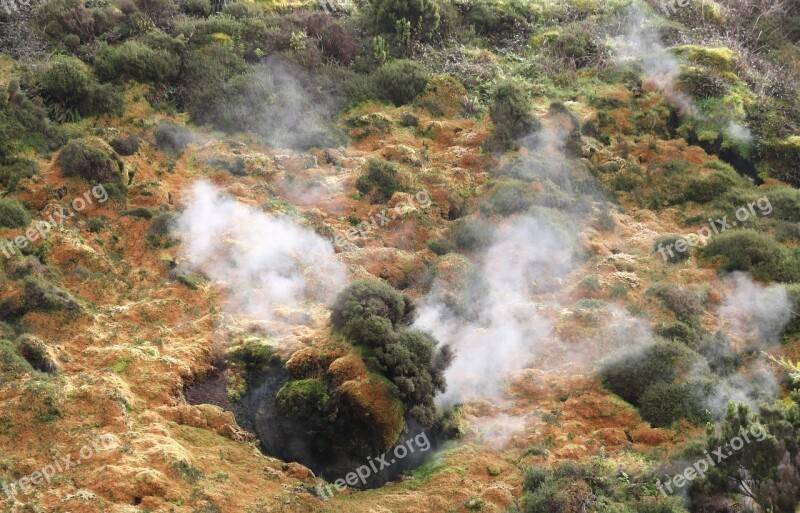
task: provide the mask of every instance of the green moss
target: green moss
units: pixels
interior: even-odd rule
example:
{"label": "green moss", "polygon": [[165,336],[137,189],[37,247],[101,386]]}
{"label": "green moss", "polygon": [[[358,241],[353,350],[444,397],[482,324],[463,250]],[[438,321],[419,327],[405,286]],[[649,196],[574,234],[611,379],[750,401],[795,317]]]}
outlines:
{"label": "green moss", "polygon": [[678,56],[687,58],[690,62],[725,72],[733,71],[738,56],[730,49],[723,47],[705,47],[694,45],[684,45],[671,48],[671,51]]}
{"label": "green moss", "polygon": [[322,412],[327,408],[330,398],[321,380],[317,379],[290,380],[280,389],[277,395],[278,407],[287,415],[299,419],[307,419],[318,413]]}
{"label": "green moss", "polygon": [[800,166],[797,165],[800,160],[800,136],[791,136],[784,139],[774,139],[763,142],[763,154],[765,161],[767,172],[771,176],[784,181],[796,187],[800,187]]}
{"label": "green moss", "polygon": [[18,353],[14,344],[7,340],[0,340],[0,384],[12,380],[18,375],[26,373],[33,372],[32,366]]}

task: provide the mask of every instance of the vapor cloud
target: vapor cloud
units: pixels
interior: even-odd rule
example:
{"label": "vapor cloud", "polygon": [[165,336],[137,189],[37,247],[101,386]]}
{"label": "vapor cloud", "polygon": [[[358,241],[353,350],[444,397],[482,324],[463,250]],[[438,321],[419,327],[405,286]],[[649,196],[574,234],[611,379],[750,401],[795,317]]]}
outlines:
{"label": "vapor cloud", "polygon": [[345,267],[336,259],[332,245],[314,232],[285,217],[271,217],[254,208],[232,199],[215,186],[205,181],[198,181],[191,187],[186,208],[177,220],[177,227],[183,237],[182,254],[190,267],[223,284],[229,292],[229,306],[233,311],[262,319],[272,319],[276,308],[284,306],[297,307],[306,300],[327,301],[346,283]]}

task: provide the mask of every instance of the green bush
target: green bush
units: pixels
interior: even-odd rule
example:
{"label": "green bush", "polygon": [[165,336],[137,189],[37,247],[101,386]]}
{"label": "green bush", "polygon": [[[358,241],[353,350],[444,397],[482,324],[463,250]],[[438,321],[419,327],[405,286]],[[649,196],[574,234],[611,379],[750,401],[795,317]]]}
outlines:
{"label": "green bush", "polygon": [[213,13],[213,7],[210,0],[184,0],[180,5],[180,10],[190,16],[207,18],[209,16]]}
{"label": "green bush", "polygon": [[138,41],[129,40],[118,46],[103,46],[98,50],[95,61],[95,71],[103,80],[112,81],[121,81],[132,79],[140,82],[160,84],[174,80],[180,70],[180,57],[164,49],[153,49]]}
{"label": "green bush", "polygon": [[704,423],[710,420],[706,407],[706,402],[716,386],[716,381],[708,378],[691,378],[684,382],[678,383],[658,382],[647,388],[642,395],[640,401],[640,412],[643,418],[649,422],[655,427],[665,427],[680,419],[686,419],[696,424]]}
{"label": "green bush", "polygon": [[647,292],[660,299],[666,307],[670,309],[676,316],[679,320],[690,320],[703,312],[703,306],[699,294],[691,290],[672,284],[656,283]]}
{"label": "green bush", "polygon": [[705,177],[695,176],[691,177],[686,186],[683,196],[684,200],[688,200],[703,203],[713,200],[721,196],[733,186],[742,184],[742,178],[732,169],[726,170],[714,170],[710,175]]}
{"label": "green bush", "polygon": [[437,349],[437,341],[430,335],[407,327],[411,320],[412,306],[410,300],[388,285],[375,281],[360,281],[352,284],[339,293],[332,308],[331,320],[333,328],[354,343],[365,346],[373,351],[380,369],[393,383],[409,414],[426,428],[434,424],[436,413],[433,398],[437,392],[445,390],[444,372],[454,357],[447,345]]}
{"label": "green bush", "polygon": [[130,156],[135,154],[140,149],[140,140],[136,135],[130,134],[126,134],[113,138],[109,144],[120,156]]}
{"label": "green bush", "polygon": [[654,243],[653,248],[653,253],[658,253],[661,258],[666,257],[666,261],[672,264],[679,263],[688,259],[691,253],[688,244],[685,251],[678,251],[675,247],[675,243],[680,240],[686,240],[681,235],[667,235],[658,238]]}
{"label": "green bush", "polygon": [[523,502],[524,506],[523,513],[566,513],[569,511],[571,499],[567,490],[562,486],[560,482],[552,481],[547,481],[540,486],[534,491],[526,494]]}
{"label": "green bush", "polygon": [[377,26],[385,33],[395,33],[398,20],[405,20],[411,23],[412,35],[421,40],[426,40],[430,38],[438,27],[440,20],[439,4],[433,0],[376,0],[373,4]]}
{"label": "green bush", "polygon": [[528,189],[523,182],[515,181],[499,183],[495,188],[485,204],[485,209],[490,213],[496,213],[502,216],[509,216],[516,213],[527,210],[533,204],[533,200],[528,193]]}
{"label": "green bush", "polygon": [[511,0],[502,2],[487,0],[470,4],[470,8],[466,14],[466,20],[475,30],[479,34],[498,38],[506,37],[520,28],[529,28],[534,19],[534,4],[526,0]]}
{"label": "green bush", "polygon": [[603,362],[600,369],[600,378],[605,387],[630,403],[638,406],[645,391],[655,383],[672,383],[679,376],[683,375],[702,362],[703,358],[680,342],[659,340],[642,348],[612,357]]}
{"label": "green bush", "polygon": [[80,306],[74,298],[66,291],[49,282],[29,276],[24,279],[24,306],[26,310],[31,311],[51,312],[58,311],[76,312],[80,310]]}
{"label": "green bush", "polygon": [[358,178],[355,185],[358,191],[365,195],[377,190],[376,200],[381,201],[386,201],[390,199],[394,193],[403,190],[402,184],[399,179],[399,166],[393,163],[386,161],[374,159],[368,160],[367,173]]}
{"label": "green bush", "polygon": [[122,174],[123,170],[123,165],[114,151],[104,143],[96,139],[86,138],[72,141],[62,148],[56,160],[61,169],[64,176],[71,177],[79,177],[92,183],[108,183],[123,184]]}
{"label": "green bush", "polygon": [[794,282],[800,281],[800,263],[796,255],[792,250],[780,246],[773,237],[768,234],[750,229],[728,230],[717,236],[710,241],[707,246],[701,249],[701,255],[707,258],[719,258],[721,262],[721,269],[725,271],[744,271],[751,272],[755,277],[769,281]]}
{"label": "green bush", "polygon": [[773,216],[779,219],[796,223],[800,221],[800,191],[790,187],[779,187],[770,187],[765,193],[773,210]]}
{"label": "green bush", "polygon": [[30,223],[31,219],[30,215],[26,208],[18,201],[10,198],[0,198],[0,227],[7,228],[21,228],[25,227]]}
{"label": "green bush", "polygon": [[453,241],[456,247],[461,250],[471,251],[483,249],[491,243],[493,230],[487,223],[479,219],[463,218],[452,223],[452,235]]}
{"label": "green bush", "polygon": [[518,148],[517,139],[538,130],[541,126],[540,122],[530,112],[530,100],[527,92],[522,85],[517,82],[506,80],[498,84],[492,92],[489,107],[489,115],[495,128],[486,143],[489,149],[500,152],[510,149]]}
{"label": "green bush", "polygon": [[392,102],[395,106],[399,106],[411,103],[425,89],[430,76],[425,67],[418,63],[410,60],[397,60],[383,66],[374,73],[374,78],[378,93],[381,99]]}

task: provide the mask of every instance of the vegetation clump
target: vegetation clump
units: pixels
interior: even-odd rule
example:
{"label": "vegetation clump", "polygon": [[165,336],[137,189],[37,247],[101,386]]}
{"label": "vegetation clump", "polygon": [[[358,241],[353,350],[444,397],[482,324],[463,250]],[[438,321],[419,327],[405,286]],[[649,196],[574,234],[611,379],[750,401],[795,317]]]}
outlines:
{"label": "vegetation clump", "polygon": [[59,153],[56,161],[66,177],[79,177],[93,184],[108,183],[116,183],[124,185],[122,177],[123,165],[116,153],[107,145],[98,139],[86,138],[69,142]]}

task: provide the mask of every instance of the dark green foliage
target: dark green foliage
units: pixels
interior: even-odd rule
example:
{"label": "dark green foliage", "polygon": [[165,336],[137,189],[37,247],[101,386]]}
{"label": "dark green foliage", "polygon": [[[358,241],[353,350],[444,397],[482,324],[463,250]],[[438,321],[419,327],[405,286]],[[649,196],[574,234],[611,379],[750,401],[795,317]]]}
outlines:
{"label": "dark green foliage", "polygon": [[386,201],[390,199],[394,193],[403,190],[402,184],[399,179],[399,166],[393,163],[386,161],[374,159],[370,159],[367,168],[367,173],[359,177],[356,182],[356,189],[363,194],[371,194],[374,190],[376,201]]}
{"label": "dark green foliage", "polygon": [[359,281],[348,286],[337,297],[332,309],[331,320],[333,328],[354,343],[372,349],[382,372],[392,381],[407,408],[408,413],[424,426],[431,426],[435,419],[435,408],[433,398],[437,392],[445,390],[444,371],[451,363],[453,356],[448,346],[437,349],[437,341],[428,334],[408,328],[412,309],[411,302],[399,292],[382,282],[370,281]]}
{"label": "dark green foliage", "polygon": [[690,347],[695,348],[699,345],[701,338],[696,328],[680,321],[675,322],[659,326],[657,330],[658,335],[668,340],[676,340],[681,342]]}
{"label": "dark green foliage", "polygon": [[379,28],[387,33],[394,33],[399,20],[405,20],[411,23],[412,37],[423,40],[429,39],[438,27],[440,20],[439,6],[435,0],[376,0],[373,4],[375,10],[376,22]]}
{"label": "dark green foliage", "polygon": [[140,149],[140,140],[135,134],[125,134],[114,138],[110,141],[110,145],[120,156],[130,156],[135,154]]}
{"label": "dark green foliage", "polygon": [[194,142],[196,138],[190,128],[167,121],[160,121],[154,131],[155,141],[157,148],[161,151],[173,154],[180,154],[188,144]]}
{"label": "dark green foliage", "polygon": [[46,109],[40,96],[30,100],[26,91],[21,90],[18,82],[11,80],[5,91],[0,87],[0,159],[7,159],[11,153],[31,149],[41,153],[45,153],[57,149],[64,141],[64,137],[57,125],[50,122]]}
{"label": "dark green foliage", "polygon": [[695,365],[700,363],[703,359],[698,354],[679,342],[662,340],[651,344],[641,349],[616,356],[605,361],[602,365],[600,371],[600,377],[604,386],[627,401],[635,405],[639,405],[642,397],[646,390],[655,383],[671,383],[679,376],[687,372]]}
{"label": "dark green foliage", "polygon": [[76,121],[87,115],[107,113],[120,113],[123,105],[123,99],[108,85],[99,84],[83,63],[76,59],[62,57],[57,60],[41,77],[37,86],[38,91],[47,104],[52,119],[59,122]]}
{"label": "dark green foliage", "polygon": [[570,500],[570,496],[567,490],[555,482],[549,481],[542,484],[532,492],[525,496],[524,507],[524,513],[567,513],[569,510]]}
{"label": "dark green foliage", "polygon": [[447,254],[453,250],[453,245],[451,241],[447,239],[436,239],[428,241],[427,246],[432,252],[439,256]]}
{"label": "dark green foliage", "polygon": [[479,34],[496,38],[507,37],[519,28],[527,29],[534,20],[533,4],[525,0],[511,0],[507,2],[498,2],[486,1],[469,4],[469,8],[466,14],[466,20]]}
{"label": "dark green foliage", "polygon": [[657,382],[645,390],[640,399],[640,414],[655,427],[669,426],[678,419],[686,419],[696,424],[701,424],[710,420],[709,413],[705,407],[706,401],[717,384],[713,379],[699,377],[678,383]]}
{"label": "dark green foliage", "polygon": [[25,227],[30,223],[31,219],[30,215],[26,208],[18,201],[10,198],[0,198],[0,227],[5,228],[21,228]]}
{"label": "dark green foliage", "polygon": [[10,158],[4,160],[0,158],[0,184],[10,192],[16,191],[19,181],[31,177],[36,174],[36,162],[22,158]]}
{"label": "dark green foliage", "polygon": [[784,140],[777,139],[765,141],[763,144],[762,153],[765,161],[768,166],[770,176],[784,181],[795,187],[800,187],[800,168],[797,166],[800,161],[800,138],[795,136]]}
{"label": "dark green foliage", "polygon": [[122,81],[130,79],[145,83],[153,83],[158,84],[168,82],[176,78],[179,71],[179,56],[162,49],[153,49],[139,41],[129,40],[118,46],[104,46],[98,50],[95,62],[95,69],[97,73],[103,80],[114,81]]}
{"label": "dark green foliage", "polygon": [[708,202],[718,198],[735,185],[739,185],[743,183],[742,179],[736,173],[733,169],[728,168],[724,170],[715,170],[709,175],[704,177],[696,176],[691,177],[686,186],[683,196],[684,200],[694,201],[700,203]]}
{"label": "dark green foliage", "polygon": [[486,144],[489,149],[500,152],[518,148],[517,139],[538,130],[541,126],[540,122],[530,112],[530,101],[528,93],[520,83],[508,80],[499,83],[492,92],[489,107],[489,113],[494,129]]}
{"label": "dark green foliage", "polygon": [[526,210],[533,204],[533,200],[530,195],[527,187],[523,182],[515,181],[507,181],[499,184],[495,187],[491,195],[484,206],[487,213],[496,213],[502,216],[508,216]]}
{"label": "dark green foliage", "polygon": [[239,345],[234,347],[226,353],[226,361],[231,367],[242,371],[247,382],[254,383],[263,378],[269,370],[271,366],[279,364],[280,360],[278,356],[274,354],[273,349],[269,346],[256,340],[249,340]]}
{"label": "dark green foliage", "polygon": [[53,1],[40,4],[36,16],[37,21],[47,35],[57,41],[66,41],[70,35],[77,36],[79,43],[86,43],[94,39],[94,18],[81,0],[53,0]]}
{"label": "dark green foliage", "polygon": [[724,80],[715,73],[707,71],[706,69],[697,67],[686,67],[682,71],[679,77],[680,82],[684,91],[691,96],[697,98],[718,98],[725,95],[728,89],[727,85]]}
{"label": "dark green foliage", "polygon": [[[728,456],[710,469],[707,475],[709,487],[713,490],[749,496],[763,510],[778,513],[795,513],[800,495],[800,474],[797,461],[800,445],[800,394],[793,392],[790,404],[761,405],[757,415],[752,414],[746,405],[729,402],[725,418],[717,431],[711,425],[707,430],[707,450],[712,451],[722,447],[726,448]],[[743,441],[740,450],[730,450],[732,440],[737,437]],[[750,441],[744,439],[745,434]]]}
{"label": "dark green foliage", "polygon": [[452,223],[452,235],[453,241],[456,247],[461,250],[471,251],[483,249],[491,243],[493,230],[486,222],[480,219],[467,218],[463,218]]}
{"label": "dark green foliage", "polygon": [[800,223],[800,191],[790,187],[772,187],[766,191],[766,195],[773,210],[772,216],[787,221],[796,223]]}
{"label": "dark green foliage", "polygon": [[400,122],[401,126],[408,127],[417,127],[419,124],[419,118],[415,115],[411,113],[404,113],[401,117]]}
{"label": "dark green foliage", "polygon": [[667,235],[658,238],[654,243],[653,252],[658,254],[660,258],[666,257],[666,261],[672,264],[676,264],[684,261],[689,258],[691,253],[687,245],[686,251],[678,251],[675,247],[675,243],[680,240],[685,240],[681,235]]}
{"label": "dark green foliage", "polygon": [[213,7],[210,0],[183,0],[180,5],[180,10],[190,16],[207,18],[209,16],[213,13]]}
{"label": "dark green foliage", "polygon": [[408,60],[396,60],[379,68],[374,74],[374,78],[379,97],[384,100],[392,102],[395,106],[399,106],[411,103],[426,88],[430,75],[424,66],[414,61]]}
{"label": "dark green foliage", "polygon": [[26,310],[33,311],[52,312],[57,311],[76,312],[80,310],[80,306],[74,298],[66,291],[49,282],[29,276],[24,279],[24,306]]}
{"label": "dark green foliage", "polygon": [[659,283],[653,285],[647,292],[660,299],[666,307],[670,309],[675,314],[678,319],[685,321],[690,320],[703,312],[703,307],[700,296],[694,291],[672,284],[667,284]]}
{"label": "dark green foliage", "polygon": [[105,148],[97,141],[85,139],[70,141],[58,154],[57,162],[61,169],[63,175],[69,177],[79,177],[94,184],[105,183],[122,183],[122,177],[123,165],[116,154],[109,148]]}
{"label": "dark green foliage", "polygon": [[137,208],[121,211],[120,214],[122,216],[128,216],[148,220],[152,219],[156,215],[158,211],[155,209],[148,207],[135,207]]}
{"label": "dark green foliage", "polygon": [[795,282],[800,280],[800,264],[795,253],[790,249],[782,247],[769,234],[749,229],[727,230],[709,241],[707,246],[701,249],[701,255],[707,258],[720,260],[722,270],[729,271],[748,271],[758,278],[770,281]]}
{"label": "dark green foliage", "polygon": [[317,379],[290,380],[280,389],[277,395],[277,400],[279,408],[288,416],[298,419],[308,419],[315,415],[324,412],[328,405],[330,399],[322,382]]}
{"label": "dark green foliage", "polygon": [[786,287],[789,299],[793,302],[792,315],[788,324],[784,327],[783,334],[787,336],[792,336],[800,333],[800,284],[791,284]]}

